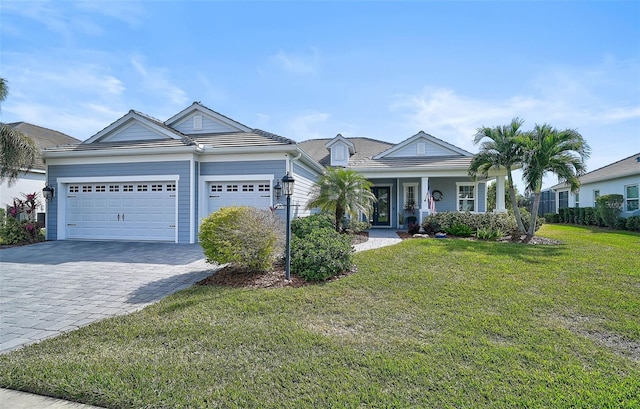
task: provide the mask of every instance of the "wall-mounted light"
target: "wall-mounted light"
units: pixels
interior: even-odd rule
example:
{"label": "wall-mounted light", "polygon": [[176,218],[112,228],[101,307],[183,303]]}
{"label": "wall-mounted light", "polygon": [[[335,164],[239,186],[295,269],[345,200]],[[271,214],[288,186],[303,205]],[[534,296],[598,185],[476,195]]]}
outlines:
{"label": "wall-mounted light", "polygon": [[55,189],[47,183],[45,187],[42,189],[43,195],[46,201],[49,202],[54,198],[55,193]]}

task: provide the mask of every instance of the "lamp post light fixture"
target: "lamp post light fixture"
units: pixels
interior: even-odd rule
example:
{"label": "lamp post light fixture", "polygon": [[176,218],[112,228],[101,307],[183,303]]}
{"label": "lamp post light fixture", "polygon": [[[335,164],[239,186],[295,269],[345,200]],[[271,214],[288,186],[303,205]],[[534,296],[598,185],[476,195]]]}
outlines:
{"label": "lamp post light fixture", "polygon": [[43,195],[46,201],[49,202],[52,200],[55,194],[55,189],[47,183],[45,187],[42,189]]}
{"label": "lamp post light fixture", "polygon": [[[286,239],[285,278],[288,283],[290,280],[290,252],[291,230],[291,213],[290,209],[291,205],[291,196],[293,195],[294,187],[294,179],[288,172],[282,179],[282,192],[286,197]],[[279,182],[276,186],[276,190],[279,187]],[[278,189],[275,193],[278,194]]]}

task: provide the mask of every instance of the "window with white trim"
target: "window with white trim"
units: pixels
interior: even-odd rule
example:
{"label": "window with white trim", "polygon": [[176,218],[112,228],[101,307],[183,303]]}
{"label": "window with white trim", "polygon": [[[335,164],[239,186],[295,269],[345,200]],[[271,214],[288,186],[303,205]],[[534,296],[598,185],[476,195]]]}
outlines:
{"label": "window with white trim", "polygon": [[222,192],[223,190],[223,186],[219,184],[212,184],[210,190],[211,188],[211,192]]}
{"label": "window with white trim", "polygon": [[243,184],[242,187],[242,191],[245,192],[253,192],[254,190],[254,185],[252,184]]}
{"label": "window with white trim", "polygon": [[594,206],[596,205],[598,197],[600,197],[600,190],[594,190],[593,193],[593,200]]}
{"label": "window with white trim", "polygon": [[403,184],[404,192],[404,209],[408,211],[413,211],[418,208],[417,197],[418,185],[416,182],[411,184]]}
{"label": "window with white trim", "polygon": [[142,185],[137,185],[137,191],[140,192],[144,192],[148,191],[148,185],[144,184]]}
{"label": "window with white trim", "polygon": [[238,192],[238,185],[236,184],[228,184],[226,187],[226,191],[229,192]]}
{"label": "window with white trim", "polygon": [[635,184],[631,185],[625,185],[625,207],[627,212],[635,211],[639,209],[639,199],[640,201],[639,192],[639,184]]}
{"label": "window with white trim", "polygon": [[106,192],[106,186],[104,185],[99,185],[95,186],[95,192]]}
{"label": "window with white trim", "polygon": [[160,192],[164,191],[163,190],[163,185],[161,184],[152,184],[151,187],[151,191]]}
{"label": "window with white trim", "polygon": [[579,202],[580,204],[580,196],[579,192],[576,192],[574,195],[575,203],[575,207],[580,207]]}
{"label": "window with white trim", "polygon": [[176,191],[176,184],[167,184],[166,187],[166,191]]}
{"label": "window with white trim", "polygon": [[69,188],[69,193],[78,193],[79,191],[79,186],[75,185],[70,185]]}
{"label": "window with white trim", "polygon": [[258,187],[258,191],[261,192],[269,192],[270,190],[270,185],[268,184],[259,184]]}
{"label": "window with white trim", "polygon": [[467,211],[473,212],[476,211],[476,183],[457,183],[457,210],[462,212]]}
{"label": "window with white trim", "polygon": [[133,192],[134,190],[134,189],[133,185],[123,185],[123,192]]}
{"label": "window with white trim", "polygon": [[560,209],[569,207],[569,201],[568,203],[569,197],[569,192],[567,191],[562,191],[558,192],[558,203],[559,201],[558,208]]}
{"label": "window with white trim", "polygon": [[90,185],[83,185],[82,188],[82,192],[86,193],[88,192],[92,192],[92,188],[94,188]]}
{"label": "window with white trim", "polygon": [[202,125],[202,115],[194,115],[193,120],[193,131],[202,130],[203,126]]}
{"label": "window with white trim", "polygon": [[120,190],[120,186],[118,185],[109,185],[109,192],[119,192]]}

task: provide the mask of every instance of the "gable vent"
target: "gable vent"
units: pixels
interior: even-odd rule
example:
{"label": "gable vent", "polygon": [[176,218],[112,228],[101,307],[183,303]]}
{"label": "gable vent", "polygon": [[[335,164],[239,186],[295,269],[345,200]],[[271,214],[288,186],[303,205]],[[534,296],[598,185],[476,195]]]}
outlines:
{"label": "gable vent", "polygon": [[421,155],[422,156],[426,155],[426,143],[422,142],[418,142],[420,143],[417,143],[417,155]]}
{"label": "gable vent", "polygon": [[198,131],[202,130],[202,116],[200,115],[195,115],[193,118],[193,129],[194,131]]}

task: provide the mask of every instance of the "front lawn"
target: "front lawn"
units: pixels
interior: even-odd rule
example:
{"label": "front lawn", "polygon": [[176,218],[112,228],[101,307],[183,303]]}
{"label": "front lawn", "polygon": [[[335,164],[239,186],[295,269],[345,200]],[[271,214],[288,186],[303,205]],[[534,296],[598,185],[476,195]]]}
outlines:
{"label": "front lawn", "polygon": [[562,245],[550,246],[456,240],[407,240],[396,246],[355,254],[359,272],[327,284],[296,288],[258,289],[195,287],[181,292],[139,312],[94,324],[69,334],[0,357],[0,385],[112,408],[315,407],[593,408],[634,408],[640,405],[640,234],[574,226],[544,225],[538,234],[563,241]]}

